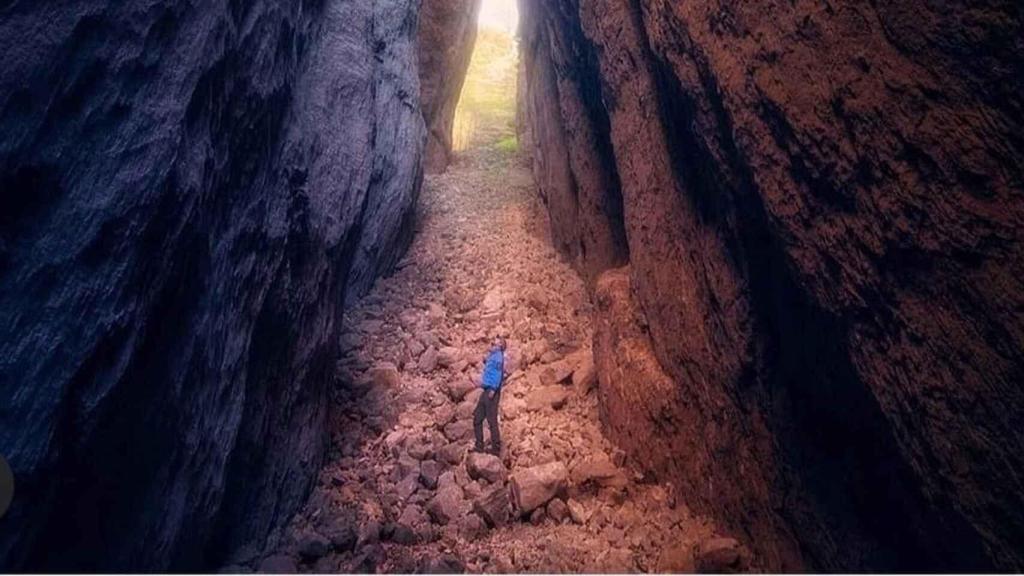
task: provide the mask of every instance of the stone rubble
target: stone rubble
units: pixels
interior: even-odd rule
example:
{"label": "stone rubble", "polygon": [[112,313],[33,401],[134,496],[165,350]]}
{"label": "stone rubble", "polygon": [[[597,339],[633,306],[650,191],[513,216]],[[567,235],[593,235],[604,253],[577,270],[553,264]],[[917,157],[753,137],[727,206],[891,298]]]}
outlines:
{"label": "stone rubble", "polygon": [[[684,505],[670,506],[671,489],[644,478],[603,435],[600,427],[591,344],[590,306],[581,278],[551,250],[542,209],[536,202],[529,173],[511,159],[475,152],[443,175],[426,178],[416,240],[392,277],[382,279],[347,315],[330,414],[331,446],[318,483],[304,511],[272,538],[267,550],[242,568],[286,572],[520,572],[609,571],[638,572],[699,565],[695,554],[704,549],[701,564],[721,569],[750,568],[749,558],[720,543],[700,548],[717,536],[708,520],[691,515]],[[472,415],[480,392],[476,384],[489,344],[497,333],[508,339],[507,377],[501,401],[501,427],[504,449],[500,457],[473,452]]]}

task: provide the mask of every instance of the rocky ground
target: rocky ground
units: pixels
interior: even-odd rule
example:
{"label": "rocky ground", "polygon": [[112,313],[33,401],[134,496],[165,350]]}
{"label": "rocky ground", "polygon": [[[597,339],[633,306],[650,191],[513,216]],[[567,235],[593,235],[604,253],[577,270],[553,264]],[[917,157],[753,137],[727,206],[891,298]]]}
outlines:
{"label": "rocky ground", "polygon": [[[620,572],[735,568],[747,561],[745,552],[730,539],[714,538],[713,526],[673,499],[670,489],[637,472],[601,433],[591,352],[590,303],[581,279],[549,246],[543,212],[536,202],[528,170],[494,150],[475,151],[443,175],[428,178],[421,203],[420,228],[412,248],[394,275],[383,280],[348,313],[337,387],[333,391],[331,453],[307,508],[295,517],[272,551],[237,559],[231,569],[277,572],[456,572],[561,571]],[[477,384],[487,347],[497,333],[508,337],[509,363],[501,407],[501,425],[505,447],[501,457],[472,453],[472,413],[480,393]]]}

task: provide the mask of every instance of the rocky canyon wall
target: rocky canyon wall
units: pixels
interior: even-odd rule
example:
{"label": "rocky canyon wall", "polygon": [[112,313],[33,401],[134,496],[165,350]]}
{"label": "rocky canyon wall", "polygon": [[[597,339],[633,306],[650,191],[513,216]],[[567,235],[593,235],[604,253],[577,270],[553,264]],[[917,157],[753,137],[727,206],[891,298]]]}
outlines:
{"label": "rocky canyon wall", "polygon": [[361,292],[398,257],[409,237],[425,137],[416,71],[416,5],[414,0],[310,0],[183,3],[162,0],[92,1],[77,3],[9,2],[0,7],[0,389],[0,449],[14,468],[17,486],[13,507],[0,522],[0,567],[6,570],[118,571],[189,570],[207,567],[246,545],[260,549],[267,535],[303,502],[323,456],[327,385],[332,381],[343,301]]}
{"label": "rocky canyon wall", "polygon": [[477,31],[477,23],[481,0],[423,0],[420,11],[419,28],[419,69],[423,115],[428,131],[425,165],[426,171],[435,173],[444,172],[451,160],[453,142],[452,132],[455,113],[472,55]]}
{"label": "rocky canyon wall", "polygon": [[550,4],[524,4],[521,13],[521,72],[517,131],[531,157],[538,189],[551,215],[551,235],[556,247],[571,260],[591,284],[601,271],[624,264],[627,257],[621,191],[610,139],[608,118],[601,100],[600,78],[594,47],[582,34],[576,2],[557,2]]}
{"label": "rocky canyon wall", "polygon": [[1024,437],[1018,422],[1024,420],[1024,248],[1024,139],[1024,37],[1019,6],[1007,1],[883,4],[640,0],[521,0],[526,96],[523,133],[532,135],[535,177],[548,206],[555,243],[593,282],[597,311],[595,345],[603,423],[638,462],[674,484],[687,502],[755,549],[761,566],[774,570],[1024,570]]}

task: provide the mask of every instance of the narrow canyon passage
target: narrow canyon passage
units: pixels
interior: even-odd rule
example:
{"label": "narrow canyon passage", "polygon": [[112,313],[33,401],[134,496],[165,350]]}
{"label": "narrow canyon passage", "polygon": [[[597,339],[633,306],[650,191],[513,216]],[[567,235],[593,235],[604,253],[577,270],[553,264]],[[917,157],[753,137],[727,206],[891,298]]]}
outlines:
{"label": "narrow canyon passage", "polygon": [[[1012,0],[814,3],[639,0],[271,0],[185,3],[168,0],[97,0],[86,3],[9,2],[0,8],[0,455],[14,482],[0,481],[0,572],[318,571],[614,571],[923,572],[1024,570],[1024,233],[1024,14]],[[509,374],[501,404],[504,451],[499,459],[469,452],[483,356],[498,335],[509,340]]]}
{"label": "narrow canyon passage", "polygon": [[[529,173],[509,152],[479,147],[443,175],[428,177],[422,194],[417,236],[395,275],[381,280],[345,317],[341,383],[331,392],[329,457],[310,502],[285,531],[277,554],[264,561],[263,571],[300,568],[317,572],[506,571],[616,571],[693,569],[679,564],[685,550],[715,534],[707,521],[689,515],[684,504],[671,501],[671,489],[645,479],[601,433],[591,348],[590,304],[581,279],[551,248],[546,221]],[[510,362],[500,410],[505,459],[468,453],[473,444],[472,413],[479,396],[478,380],[482,362],[494,335],[507,336]],[[543,492],[540,504],[527,505],[526,518],[506,518],[492,500],[507,500],[509,476],[520,481],[524,489]],[[543,476],[554,469],[555,481]]]}

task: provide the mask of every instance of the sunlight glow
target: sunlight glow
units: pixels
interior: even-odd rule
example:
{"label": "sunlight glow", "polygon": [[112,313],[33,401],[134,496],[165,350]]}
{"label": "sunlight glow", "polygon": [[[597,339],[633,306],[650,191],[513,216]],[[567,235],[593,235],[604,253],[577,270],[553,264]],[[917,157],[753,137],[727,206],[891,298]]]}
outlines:
{"label": "sunlight glow", "polygon": [[482,0],[478,21],[480,28],[489,28],[504,32],[511,35],[515,35],[518,24],[518,11],[517,0]]}

